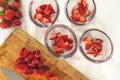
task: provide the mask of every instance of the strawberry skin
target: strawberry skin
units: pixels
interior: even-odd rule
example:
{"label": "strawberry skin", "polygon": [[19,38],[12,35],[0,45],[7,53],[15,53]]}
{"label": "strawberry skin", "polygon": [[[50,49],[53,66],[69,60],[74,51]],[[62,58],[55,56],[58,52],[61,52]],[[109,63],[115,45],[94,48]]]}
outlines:
{"label": "strawberry skin", "polygon": [[13,19],[15,15],[15,12],[11,9],[7,9],[6,11],[5,9],[5,14],[4,18],[9,21]]}
{"label": "strawberry skin", "polygon": [[19,20],[22,16],[22,14],[20,10],[16,10],[18,11],[15,11],[15,15]]}
{"label": "strawberry skin", "polygon": [[10,27],[10,23],[7,21],[5,20],[4,19],[0,25],[1,25],[1,28],[6,28]]}
{"label": "strawberry skin", "polygon": [[16,20],[13,20],[12,25],[14,27],[22,25],[21,24],[21,23],[18,19],[14,19]]}

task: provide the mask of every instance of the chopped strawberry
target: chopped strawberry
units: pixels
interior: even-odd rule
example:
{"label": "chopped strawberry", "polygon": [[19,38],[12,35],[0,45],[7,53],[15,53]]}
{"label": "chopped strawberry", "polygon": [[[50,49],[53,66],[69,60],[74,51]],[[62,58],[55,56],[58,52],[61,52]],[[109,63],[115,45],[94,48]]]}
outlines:
{"label": "chopped strawberry", "polygon": [[27,68],[24,73],[25,75],[29,75],[33,73],[34,69],[35,68]]}
{"label": "chopped strawberry", "polygon": [[55,49],[56,54],[63,54],[64,52],[62,48],[59,48]]}
{"label": "chopped strawberry", "polygon": [[63,47],[64,45],[64,41],[62,37],[60,37],[55,40],[55,45],[59,47]]}
{"label": "chopped strawberry", "polygon": [[17,69],[22,72],[28,67],[27,64],[18,64],[16,65],[16,69]]}
{"label": "chopped strawberry", "polygon": [[71,15],[71,19],[76,22],[80,21],[79,20],[79,18],[72,16]]}
{"label": "chopped strawberry", "polygon": [[32,63],[28,63],[28,66],[32,68],[38,67],[35,65],[37,64]]}
{"label": "chopped strawberry", "polygon": [[61,32],[56,32],[58,33],[54,33],[50,38],[50,40],[53,40],[58,38],[61,34]]}
{"label": "chopped strawberry", "polygon": [[45,18],[43,18],[42,22],[41,20],[39,21],[43,24],[51,23],[51,21],[49,19]]}
{"label": "chopped strawberry", "polygon": [[70,46],[65,47],[65,50],[70,51],[73,47],[73,45],[68,45]]}
{"label": "chopped strawberry", "polygon": [[94,48],[95,46],[98,50],[102,50],[102,46],[103,45],[94,43]]}
{"label": "chopped strawberry", "polygon": [[82,16],[80,16],[80,22],[86,22],[86,18]]}
{"label": "chopped strawberry", "polygon": [[85,48],[86,50],[90,49],[93,44],[94,43],[86,43]]}
{"label": "chopped strawberry", "polygon": [[37,13],[34,15],[34,19],[41,20],[43,20],[43,16],[39,13]]}
{"label": "chopped strawberry", "polygon": [[45,11],[39,7],[37,7],[36,10],[37,13],[40,13]]}
{"label": "chopped strawberry", "polygon": [[47,4],[42,4],[44,5],[38,6],[43,10],[45,10],[47,6]]}
{"label": "chopped strawberry", "polygon": [[1,28],[6,28],[10,27],[10,23],[7,21],[5,20],[4,19],[0,25],[1,25]]}
{"label": "chopped strawberry", "polygon": [[62,37],[64,41],[64,42],[68,41],[68,35],[62,35]]}
{"label": "chopped strawberry", "polygon": [[16,19],[14,19],[12,23],[13,28],[14,27],[19,26],[22,24],[20,20]]}
{"label": "chopped strawberry", "polygon": [[5,9],[5,14],[4,18],[9,21],[13,19],[15,15],[15,12],[11,9],[7,9],[6,11]]}
{"label": "chopped strawberry", "polygon": [[15,62],[16,65],[25,63],[26,62],[22,59],[24,58],[18,58]]}
{"label": "chopped strawberry", "polygon": [[27,62],[31,62],[33,60],[34,56],[34,54],[33,53],[29,53],[29,54],[24,60]]}
{"label": "chopped strawberry", "polygon": [[22,16],[22,14],[20,10],[16,10],[18,11],[15,11],[15,16],[20,19]]}
{"label": "chopped strawberry", "polygon": [[55,12],[51,4],[48,4],[46,8],[45,9],[44,13],[48,15],[52,13],[56,13]]}
{"label": "chopped strawberry", "polygon": [[96,38],[95,42],[99,44],[103,43],[103,40],[98,38]]}
{"label": "chopped strawberry", "polygon": [[90,10],[86,10],[85,17],[86,15],[86,17],[90,15]]}
{"label": "chopped strawberry", "polygon": [[63,46],[64,47],[68,47],[70,45],[69,42],[66,41]]}
{"label": "chopped strawberry", "polygon": [[39,54],[41,54],[40,51],[41,50],[37,50],[34,56],[36,57],[34,58],[40,58],[41,55]]}
{"label": "chopped strawberry", "polygon": [[82,7],[78,7],[78,8],[80,15],[85,15],[86,11],[86,9]]}
{"label": "chopped strawberry", "polygon": [[69,45],[70,44],[74,43],[73,42],[73,39],[72,38],[68,38]]}
{"label": "chopped strawberry", "polygon": [[20,54],[20,57],[24,58],[28,56],[30,53],[30,51],[23,48],[23,49]]}
{"label": "chopped strawberry", "polygon": [[17,8],[15,9],[20,9],[20,3],[15,1],[11,3],[11,6]]}
{"label": "chopped strawberry", "polygon": [[84,8],[88,7],[87,6],[86,0],[81,0],[81,3]]}
{"label": "chopped strawberry", "polygon": [[88,51],[87,54],[94,54],[95,52],[95,50],[92,50],[92,49]]}

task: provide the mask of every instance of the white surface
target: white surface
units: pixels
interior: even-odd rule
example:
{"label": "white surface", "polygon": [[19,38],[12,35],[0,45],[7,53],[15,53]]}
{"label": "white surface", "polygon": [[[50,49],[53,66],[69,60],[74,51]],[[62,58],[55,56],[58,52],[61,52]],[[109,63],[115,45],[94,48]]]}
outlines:
{"label": "white surface", "polygon": [[[114,46],[114,50],[112,58],[108,61],[103,63],[97,64],[91,62],[87,60],[83,56],[79,51],[79,47],[76,53],[73,57],[66,59],[66,61],[74,67],[85,75],[91,80],[120,80],[120,58],[119,60],[120,54],[120,35],[119,37],[120,31],[120,12],[119,7],[120,9],[120,0],[95,0],[97,7],[97,11],[96,15],[94,19],[90,24],[83,26],[75,26],[69,23],[71,22],[67,21],[66,17],[64,13],[64,8],[65,2],[68,0],[58,0],[60,7],[60,14],[56,23],[54,24],[58,24],[60,23],[65,24],[71,27],[77,35],[78,39],[80,37],[83,32],[87,29],[92,28],[97,28],[102,30],[108,34],[112,40]],[[22,28],[26,31],[32,36],[40,42],[44,44],[44,34],[46,30],[38,27],[32,23],[29,17],[28,11],[29,9],[29,4],[30,0],[22,0],[23,12],[24,20]],[[5,40],[11,33],[14,30],[12,29],[0,29],[0,45],[2,45],[2,44]]]}

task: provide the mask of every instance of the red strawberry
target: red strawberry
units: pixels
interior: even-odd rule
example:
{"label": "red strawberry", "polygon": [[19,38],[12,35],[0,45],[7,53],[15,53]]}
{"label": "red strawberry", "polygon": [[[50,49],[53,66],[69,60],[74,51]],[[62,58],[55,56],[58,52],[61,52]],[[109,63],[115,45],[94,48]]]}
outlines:
{"label": "red strawberry", "polygon": [[20,57],[24,58],[28,56],[30,53],[30,51],[23,48],[23,49],[20,54]]}
{"label": "red strawberry", "polygon": [[98,50],[102,50],[102,45],[101,44],[97,44],[95,42],[93,46],[97,48]]}
{"label": "red strawberry", "polygon": [[36,8],[36,13],[39,13],[43,15],[45,14],[43,9],[42,9],[39,7]]}
{"label": "red strawberry", "polygon": [[86,22],[86,18],[82,16],[80,16],[80,22]]}
{"label": "red strawberry", "polygon": [[68,41],[68,35],[62,35],[62,37],[64,41],[64,42]]}
{"label": "red strawberry", "polygon": [[60,37],[55,40],[55,45],[58,47],[63,47],[64,45],[64,41],[62,37]]}
{"label": "red strawberry", "polygon": [[80,15],[85,15],[86,11],[85,8],[81,7],[78,7],[78,8]]}
{"label": "red strawberry", "polygon": [[34,19],[41,20],[43,20],[43,16],[39,13],[37,13],[34,15]]}
{"label": "red strawberry", "polygon": [[24,60],[27,62],[31,62],[33,60],[34,56],[34,54],[32,53],[28,53],[30,54],[26,57],[25,58]]}
{"label": "red strawberry", "polygon": [[73,47],[73,45],[67,45],[69,46],[65,47],[65,50],[70,51]]}
{"label": "red strawberry", "polygon": [[16,9],[20,9],[20,3],[15,1],[11,3],[11,6],[15,7]]}
{"label": "red strawberry", "polygon": [[24,58],[18,58],[15,62],[16,65],[25,63],[23,59]]}
{"label": "red strawberry", "polygon": [[39,54],[41,54],[39,50],[37,50],[34,56],[36,57],[34,58],[40,58],[41,55]]}
{"label": "red strawberry", "polygon": [[67,42],[65,42],[63,47],[68,47],[70,45],[69,42],[65,41]]}
{"label": "red strawberry", "polygon": [[86,0],[81,0],[81,3],[84,8],[88,7],[87,6]]}
{"label": "red strawberry", "polygon": [[55,50],[56,54],[63,54],[64,52],[62,48],[56,48]]}
{"label": "red strawberry", "polygon": [[43,18],[42,22],[40,19],[39,21],[43,24],[51,23],[51,20],[47,19],[48,18]]}
{"label": "red strawberry", "polygon": [[47,6],[47,4],[42,4],[44,5],[39,6],[42,10],[46,10],[45,9]]}
{"label": "red strawberry", "polygon": [[58,38],[59,36],[60,38],[61,32],[56,32],[58,33],[54,33],[50,38],[50,40],[53,40]]}
{"label": "red strawberry", "polygon": [[86,15],[86,17],[90,15],[90,10],[86,10],[85,17]]}
{"label": "red strawberry", "polygon": [[70,44],[74,43],[73,42],[73,39],[72,38],[68,38],[69,45]]}
{"label": "red strawberry", "polygon": [[71,16],[71,19],[76,22],[80,21],[79,20],[79,18],[77,17]]}
{"label": "red strawberry", "polygon": [[18,11],[15,11],[15,16],[20,19],[22,16],[22,14],[20,10],[16,10]]}
{"label": "red strawberry", "polygon": [[22,72],[28,67],[26,64],[18,64],[16,65],[16,69],[17,69]]}
{"label": "red strawberry", "polygon": [[103,44],[103,40],[98,38],[96,38],[95,43],[101,44],[102,42]]}
{"label": "red strawberry", "polygon": [[86,51],[87,50],[91,48],[93,44],[94,43],[86,43],[85,46]]}
{"label": "red strawberry", "polygon": [[29,75],[33,73],[34,69],[35,68],[27,68],[24,73],[25,75]]}
{"label": "red strawberry", "polygon": [[48,15],[52,13],[56,13],[55,12],[51,4],[48,4],[46,8],[45,9],[44,13]]}
{"label": "red strawberry", "polygon": [[4,19],[0,25],[1,25],[1,28],[6,28],[10,27],[10,23],[7,21],[5,20]]}
{"label": "red strawberry", "polygon": [[5,9],[5,14],[4,18],[9,21],[13,19],[15,15],[15,12],[11,9],[7,9],[6,11]]}
{"label": "red strawberry", "polygon": [[4,8],[4,10],[11,9],[11,7],[8,3]]}
{"label": "red strawberry", "polygon": [[92,50],[88,50],[87,54],[94,54],[95,52],[95,50],[91,49]]}
{"label": "red strawberry", "polygon": [[20,20],[16,19],[14,19],[12,23],[13,28],[14,27],[19,26],[23,23],[21,23]]}
{"label": "red strawberry", "polygon": [[37,64],[30,63],[28,63],[28,66],[32,68],[38,67],[35,65]]}

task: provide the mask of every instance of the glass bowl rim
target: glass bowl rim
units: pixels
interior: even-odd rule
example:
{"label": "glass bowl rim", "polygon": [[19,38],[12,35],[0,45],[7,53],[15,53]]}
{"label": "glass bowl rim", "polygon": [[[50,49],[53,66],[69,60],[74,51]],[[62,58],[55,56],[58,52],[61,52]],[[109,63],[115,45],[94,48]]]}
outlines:
{"label": "glass bowl rim", "polygon": [[[92,62],[97,63],[101,63],[107,61],[112,57],[113,53],[113,44],[110,37],[104,32],[101,30],[94,28],[90,29],[89,29],[85,31],[79,39],[79,48],[80,52],[84,55],[85,58]],[[82,41],[82,40],[84,36],[87,32],[89,32],[90,31],[97,31],[101,33],[109,40],[111,47],[110,55],[104,59],[102,60],[94,60],[90,58],[85,54],[87,53],[84,53],[84,51],[82,47],[82,43],[81,45]]]}
{"label": "glass bowl rim", "polygon": [[[45,34],[44,41],[46,47],[49,52],[54,56],[58,58],[63,59],[73,56],[77,50],[78,46],[77,36],[76,35],[72,29],[73,28],[68,27],[67,25],[61,24],[57,24],[53,25],[47,29]],[[46,41],[49,34],[54,28],[62,28],[69,31],[71,33],[74,40],[74,45],[75,43],[74,48],[70,53],[63,55],[59,55],[52,53],[47,43],[47,41]],[[58,27],[59,26],[61,27]]]}

